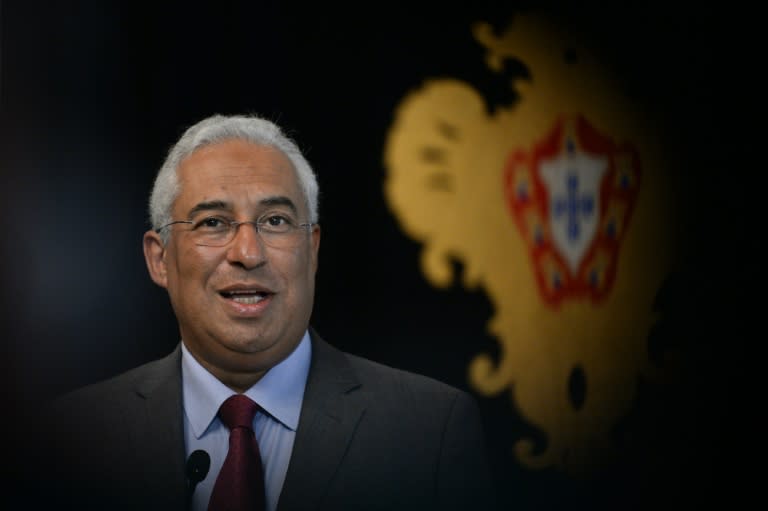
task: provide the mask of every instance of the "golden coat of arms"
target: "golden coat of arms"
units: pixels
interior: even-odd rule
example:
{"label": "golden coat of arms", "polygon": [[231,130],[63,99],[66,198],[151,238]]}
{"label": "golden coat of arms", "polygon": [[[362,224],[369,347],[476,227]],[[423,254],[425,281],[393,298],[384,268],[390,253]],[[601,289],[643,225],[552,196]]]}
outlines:
{"label": "golden coat of arms", "polygon": [[513,439],[517,460],[529,467],[557,467],[572,473],[585,473],[612,454],[611,430],[632,406],[639,376],[655,374],[647,353],[647,337],[654,320],[653,299],[671,263],[670,197],[663,157],[655,139],[652,119],[624,96],[614,79],[583,50],[575,61],[563,57],[572,42],[545,19],[520,15],[500,34],[481,22],[472,27],[474,37],[485,47],[488,69],[500,73],[507,59],[518,59],[529,69],[531,78],[508,83],[520,100],[489,112],[483,97],[471,84],[450,78],[428,80],[400,101],[385,145],[385,197],[405,234],[422,243],[421,270],[434,287],[448,287],[454,279],[451,259],[463,262],[462,284],[468,289],[487,292],[495,311],[486,328],[500,344],[498,360],[479,352],[468,365],[469,384],[481,395],[508,393],[511,405],[546,436],[542,446],[530,438]]}

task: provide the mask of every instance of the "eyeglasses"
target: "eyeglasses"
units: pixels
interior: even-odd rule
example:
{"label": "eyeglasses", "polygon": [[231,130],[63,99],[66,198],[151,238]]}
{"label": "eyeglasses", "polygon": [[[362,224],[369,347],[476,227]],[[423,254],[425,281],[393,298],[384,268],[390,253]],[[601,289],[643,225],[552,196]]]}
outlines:
{"label": "eyeglasses", "polygon": [[195,244],[202,246],[221,247],[227,245],[234,239],[239,226],[245,224],[252,224],[255,228],[266,245],[275,248],[292,248],[298,245],[303,231],[309,232],[316,223],[298,223],[287,214],[271,212],[263,215],[255,221],[235,221],[219,216],[208,216],[198,220],[179,220],[171,222],[155,230],[159,234],[163,229],[176,224],[187,224],[191,226],[188,230]]}

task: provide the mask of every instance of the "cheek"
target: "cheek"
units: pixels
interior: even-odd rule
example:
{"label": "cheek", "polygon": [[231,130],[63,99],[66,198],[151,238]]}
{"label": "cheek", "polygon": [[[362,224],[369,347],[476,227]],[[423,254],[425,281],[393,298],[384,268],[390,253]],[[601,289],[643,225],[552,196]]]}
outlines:
{"label": "cheek", "polygon": [[307,290],[312,291],[314,278],[314,265],[310,254],[307,250],[297,249],[293,251],[281,253],[279,258],[275,262],[275,266],[282,280],[287,283],[288,287],[297,300],[304,299]]}
{"label": "cheek", "polygon": [[199,287],[205,285],[210,275],[216,267],[216,263],[217,259],[214,254],[209,253],[199,247],[190,247],[178,252],[174,260],[175,272],[174,278],[177,280],[176,287]]}

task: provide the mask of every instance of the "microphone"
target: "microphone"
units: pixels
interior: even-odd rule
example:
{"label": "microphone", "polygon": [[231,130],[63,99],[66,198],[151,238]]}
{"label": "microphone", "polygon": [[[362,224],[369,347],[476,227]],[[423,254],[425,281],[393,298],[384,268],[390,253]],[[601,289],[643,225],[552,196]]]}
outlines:
{"label": "microphone", "polygon": [[210,467],[210,456],[206,451],[198,449],[191,453],[186,464],[186,474],[188,482],[187,505],[187,509],[191,509],[191,502],[192,496],[196,487],[199,482],[205,479]]}

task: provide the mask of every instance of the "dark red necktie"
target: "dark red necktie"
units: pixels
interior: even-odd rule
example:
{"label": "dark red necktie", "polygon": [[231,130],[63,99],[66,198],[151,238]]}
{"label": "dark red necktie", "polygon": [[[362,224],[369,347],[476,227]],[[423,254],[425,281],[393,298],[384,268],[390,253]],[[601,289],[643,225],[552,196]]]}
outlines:
{"label": "dark red necktie", "polygon": [[215,483],[208,506],[208,511],[263,511],[265,507],[265,494],[263,473],[259,449],[252,426],[254,418],[259,406],[246,396],[238,394],[230,397],[219,408],[219,418],[230,429],[229,449],[224,463]]}

